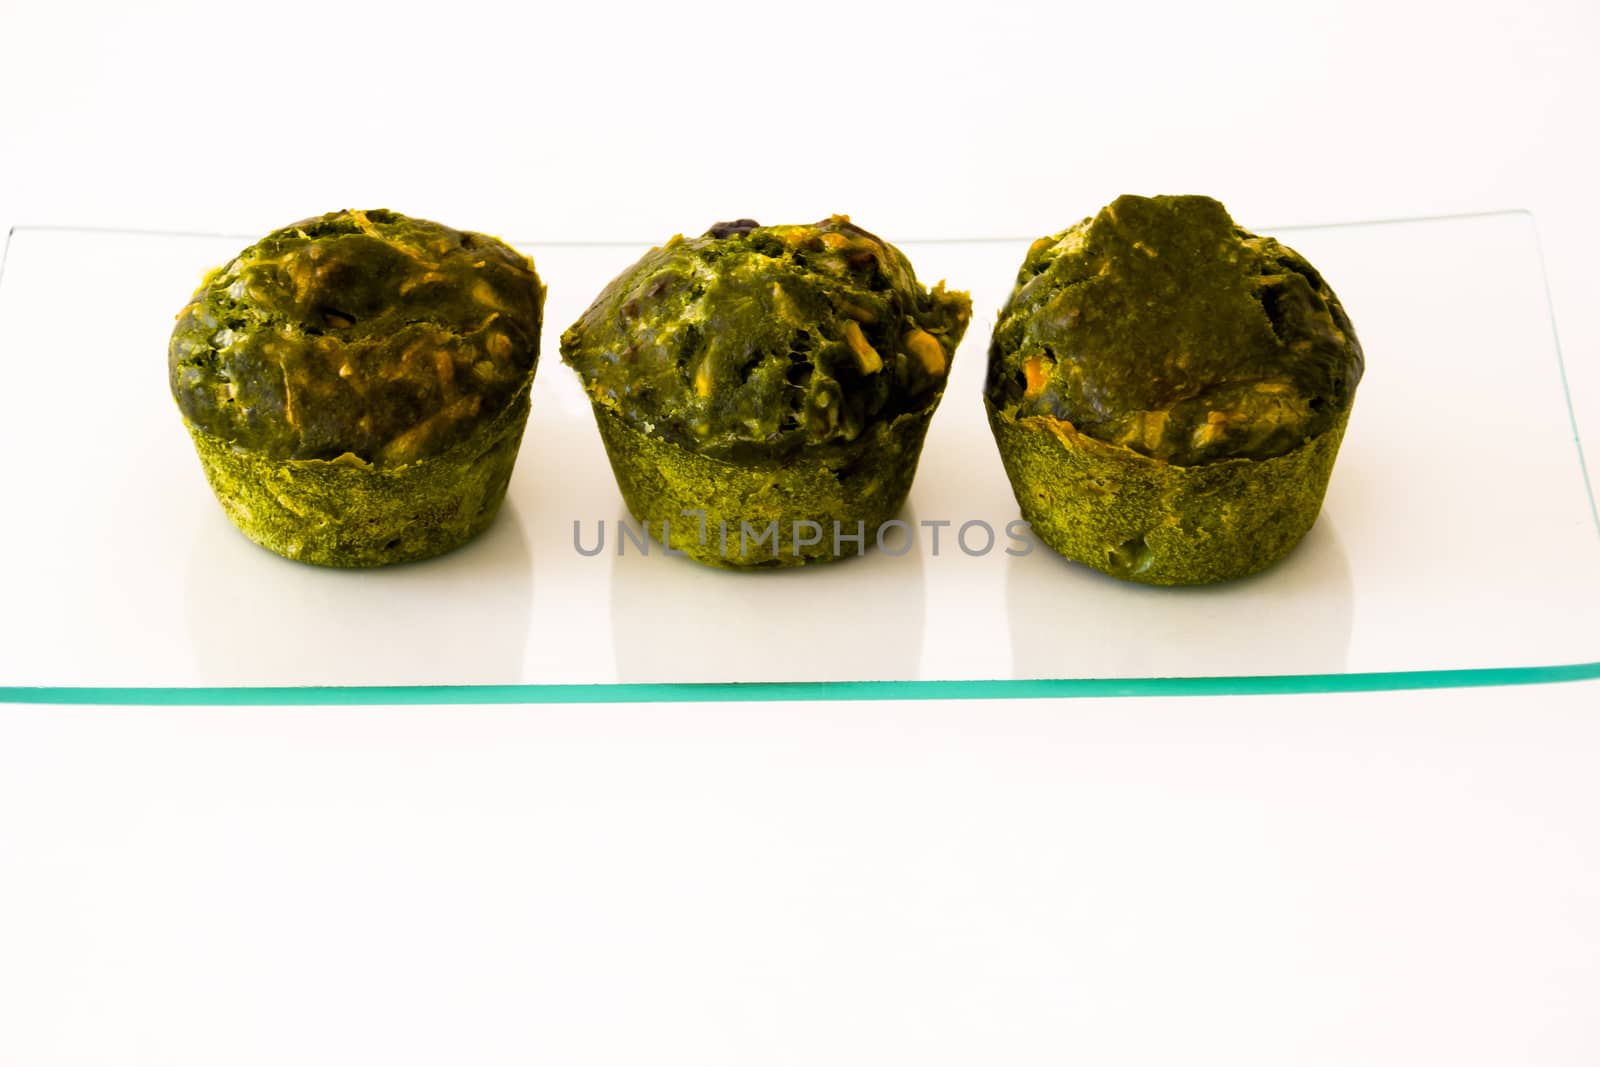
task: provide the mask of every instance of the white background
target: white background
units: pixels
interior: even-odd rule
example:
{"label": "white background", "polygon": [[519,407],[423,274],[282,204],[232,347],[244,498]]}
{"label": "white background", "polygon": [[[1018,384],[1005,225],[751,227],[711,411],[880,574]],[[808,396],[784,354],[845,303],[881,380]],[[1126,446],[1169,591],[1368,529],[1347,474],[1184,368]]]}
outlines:
{"label": "white background", "polygon": [[[1600,1055],[1600,683],[1518,689],[1320,697],[943,704],[286,710],[0,708],[0,1064],[831,1063],[1595,1064]],[[384,206],[518,239],[658,239],[735,215],[794,222],[841,210],[888,237],[1028,235],[1061,228],[1121,192],[1210,192],[1251,226],[1527,207],[1537,213],[1581,429],[1600,448],[1600,220],[1593,208],[1599,19],[1593,5],[1012,5],[583,8],[262,4],[39,5],[0,0],[0,221],[255,232],[340,206]],[[1472,413],[1495,444],[1496,396]]]}

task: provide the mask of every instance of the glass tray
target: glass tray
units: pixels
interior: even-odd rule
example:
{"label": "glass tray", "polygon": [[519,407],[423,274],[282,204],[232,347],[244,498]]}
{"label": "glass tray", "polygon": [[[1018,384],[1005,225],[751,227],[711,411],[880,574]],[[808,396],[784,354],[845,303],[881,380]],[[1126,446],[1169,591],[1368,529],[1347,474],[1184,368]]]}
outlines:
{"label": "glass tray", "polygon": [[230,258],[250,237],[18,227],[10,236],[0,280],[0,348],[6,369],[0,449],[6,464],[0,701],[155,703],[382,703],[917,698],[1324,691],[1482,685],[1600,677],[1600,530],[1574,431],[1531,216],[1515,213],[1273,230],[1308,257],[1343,297],[1369,362],[1320,521],[1284,562],[1253,578],[1205,589],[1155,589],[1120,583],[1040,549],[1014,557],[1004,528],[1018,514],[984,418],[979,394],[989,330],[1029,241],[902,241],[923,280],[971,289],[976,309],[903,517],[915,534],[913,550],[776,573],[715,572],[618,535],[625,515],[582,391],[556,351],[560,332],[645,246],[523,244],[549,284],[547,323],[530,424],[504,511],[486,536],[445,558],[375,571],[334,571],[283,561],[243,539],[215,503],[168,392],[164,354],[173,319],[208,267]]}

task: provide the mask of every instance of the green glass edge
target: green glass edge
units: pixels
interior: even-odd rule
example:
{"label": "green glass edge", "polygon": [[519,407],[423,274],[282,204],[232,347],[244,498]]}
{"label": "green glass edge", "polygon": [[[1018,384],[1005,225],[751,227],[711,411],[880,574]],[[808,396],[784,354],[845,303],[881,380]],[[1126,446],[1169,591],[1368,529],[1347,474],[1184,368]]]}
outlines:
{"label": "green glass edge", "polygon": [[[1137,678],[854,681],[850,682],[531,684],[414,686],[66,687],[0,686],[0,704],[171,706],[365,706],[369,705],[852,701],[1278,695],[1472,688],[1573,682],[1600,678],[1599,661],[1561,665],[1330,674]],[[1533,232],[1556,356],[1579,466],[1596,531],[1600,536],[1600,517],[1577,424],[1550,292],[1542,238],[1533,212],[1519,209],[1273,228],[1280,231],[1459,220],[1516,215],[1526,216]],[[0,283],[14,233],[19,229],[95,230],[91,227],[11,227],[0,253]],[[903,243],[990,243],[1011,238],[978,238]],[[204,234],[111,230],[153,236],[209,236]]]}
{"label": "green glass edge", "polygon": [[0,703],[159,706],[310,706],[538,704],[552,703],[785,702],[1076,698],[1109,697],[1280,695],[1490,687],[1579,681],[1600,678],[1600,661],[1566,665],[1337,674],[1149,678],[936,680],[742,683],[541,684],[407,686],[209,687],[0,687]]}

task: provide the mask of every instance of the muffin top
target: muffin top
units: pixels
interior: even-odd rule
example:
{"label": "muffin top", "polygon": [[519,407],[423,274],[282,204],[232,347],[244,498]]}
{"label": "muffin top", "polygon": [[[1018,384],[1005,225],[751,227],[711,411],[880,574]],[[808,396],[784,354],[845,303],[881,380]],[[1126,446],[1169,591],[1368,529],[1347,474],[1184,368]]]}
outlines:
{"label": "muffin top", "polygon": [[675,238],[650,252],[612,281],[561,339],[562,358],[578,372],[595,404],[655,436],[716,459],[781,458],[806,448],[855,440],[873,423],[934,408],[943,390],[952,358],[971,315],[968,294],[921,287],[903,253],[839,215],[812,225],[763,227],[751,220],[717,224],[697,239]]}
{"label": "muffin top", "polygon": [[242,449],[280,460],[331,460],[349,456],[369,464],[396,465],[439,454],[506,410],[530,382],[537,362],[544,289],[531,261],[496,239],[383,210],[347,210],[303,221],[275,231],[209,275],[178,317],[169,348],[170,384],[180,409],[189,423]]}
{"label": "muffin top", "polygon": [[1121,197],[1088,220],[1032,244],[993,334],[985,394],[995,406],[1014,417],[1051,416],[1094,438],[1178,465],[1195,465],[1233,458],[1264,459],[1288,453],[1329,428],[1350,403],[1365,366],[1361,349],[1339,300],[1314,268],[1292,249],[1237,227],[1219,202],[1202,196]]}

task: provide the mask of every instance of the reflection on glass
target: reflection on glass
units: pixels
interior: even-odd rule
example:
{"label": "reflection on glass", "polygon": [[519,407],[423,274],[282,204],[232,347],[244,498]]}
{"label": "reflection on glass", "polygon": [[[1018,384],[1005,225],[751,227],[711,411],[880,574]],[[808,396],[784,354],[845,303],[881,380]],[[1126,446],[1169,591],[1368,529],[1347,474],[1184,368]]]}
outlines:
{"label": "reflection on glass", "polygon": [[336,569],[311,566],[283,559],[249,542],[218,513],[197,535],[187,573],[187,617],[201,684],[238,685],[496,684],[520,682],[528,639],[532,598],[532,561],[520,519],[509,501],[486,532],[458,550],[434,559],[373,569]]}
{"label": "reflection on glass", "polygon": [[[864,678],[907,679],[918,675],[924,623],[923,562],[918,548],[896,557],[869,546],[864,556],[798,567],[741,571],[723,570],[664,555],[658,541],[650,541],[648,556],[638,552],[630,541],[620,556],[610,541],[612,622],[620,683],[822,681]],[[916,520],[906,507],[898,518],[915,527]],[[892,549],[904,544],[895,534],[884,542]]]}
{"label": "reflection on glass", "polygon": [[1265,572],[1237,581],[1202,587],[1153,587],[1120,581],[1069,561],[1041,545],[1028,555],[1010,559],[1007,580],[1007,604],[1016,678],[1169,677],[1340,673],[1346,669],[1352,625],[1352,581],[1347,557],[1335,529],[1325,514],[1291,555]]}

